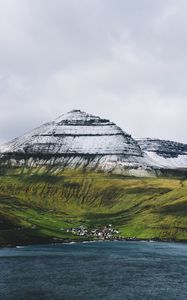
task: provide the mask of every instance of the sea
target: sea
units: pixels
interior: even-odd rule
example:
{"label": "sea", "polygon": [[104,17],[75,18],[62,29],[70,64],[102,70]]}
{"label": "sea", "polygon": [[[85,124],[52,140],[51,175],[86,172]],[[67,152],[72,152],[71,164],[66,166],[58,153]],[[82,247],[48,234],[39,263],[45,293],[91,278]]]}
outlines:
{"label": "sea", "polygon": [[93,242],[58,244],[23,246],[18,246],[15,248],[6,248],[0,249],[0,300],[7,300],[92,300],[135,299],[139,300],[143,299],[154,300],[152,299],[187,300],[187,244],[179,243],[146,242],[142,241],[104,241],[102,242]]}

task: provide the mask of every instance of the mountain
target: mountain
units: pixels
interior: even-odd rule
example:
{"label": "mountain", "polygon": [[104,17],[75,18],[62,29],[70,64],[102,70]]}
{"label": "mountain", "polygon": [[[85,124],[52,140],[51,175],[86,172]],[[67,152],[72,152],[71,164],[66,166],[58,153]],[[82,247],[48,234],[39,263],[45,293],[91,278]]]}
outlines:
{"label": "mountain", "polygon": [[66,169],[100,170],[124,175],[145,176],[152,176],[165,169],[187,169],[187,145],[168,141],[149,139],[135,139],[129,134],[125,132],[111,121],[78,110],[74,110],[59,117],[53,121],[46,123],[26,134],[0,146],[0,165],[6,167],[11,167],[18,168],[22,167],[31,168],[37,168],[46,167],[56,174]]}
{"label": "mountain", "polygon": [[164,140],[147,138],[148,139],[136,139],[137,142],[141,149],[144,154],[144,158],[148,157],[148,164],[149,164],[156,168],[167,169],[186,169],[187,167],[187,144],[178,143],[173,141]]}
{"label": "mountain", "polygon": [[27,244],[92,239],[91,237],[79,237],[69,229],[84,226],[92,230],[111,224],[120,234],[121,238],[129,238],[171,240],[187,241],[187,145],[170,141],[151,139],[136,139],[109,120],[88,114],[79,110],[74,110],[66,114],[0,146],[0,247]]}

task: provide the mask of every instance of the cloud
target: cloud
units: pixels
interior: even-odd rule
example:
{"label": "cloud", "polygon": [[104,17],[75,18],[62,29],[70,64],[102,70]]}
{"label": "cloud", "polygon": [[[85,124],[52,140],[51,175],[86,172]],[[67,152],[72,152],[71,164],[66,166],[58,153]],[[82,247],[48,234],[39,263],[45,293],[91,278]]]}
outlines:
{"label": "cloud", "polygon": [[187,23],[186,17],[187,9],[187,4],[185,0],[172,1],[134,0],[130,1],[98,0],[53,0],[2,0],[0,4],[0,136],[0,142],[4,142],[29,130],[74,108],[82,109],[91,113],[107,117],[118,124],[126,131],[136,136],[150,136],[187,142],[186,130],[187,90],[185,79],[187,75],[186,33]]}

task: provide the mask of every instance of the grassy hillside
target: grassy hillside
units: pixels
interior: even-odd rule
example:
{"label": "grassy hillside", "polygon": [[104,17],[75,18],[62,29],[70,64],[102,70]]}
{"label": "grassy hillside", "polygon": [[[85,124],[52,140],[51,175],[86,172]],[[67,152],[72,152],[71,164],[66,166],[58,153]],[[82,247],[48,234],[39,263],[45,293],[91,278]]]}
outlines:
{"label": "grassy hillside", "polygon": [[102,226],[112,223],[113,227],[119,229],[121,237],[133,237],[145,239],[157,238],[162,239],[168,239],[187,240],[187,180],[174,178],[134,178],[98,173],[84,173],[80,171],[65,171],[55,176],[49,173],[41,174],[24,172],[19,174],[13,173],[0,176],[0,245],[48,242],[49,241],[62,239],[69,240],[80,238],[75,235],[66,232],[66,228],[76,227],[82,224],[91,228]]}

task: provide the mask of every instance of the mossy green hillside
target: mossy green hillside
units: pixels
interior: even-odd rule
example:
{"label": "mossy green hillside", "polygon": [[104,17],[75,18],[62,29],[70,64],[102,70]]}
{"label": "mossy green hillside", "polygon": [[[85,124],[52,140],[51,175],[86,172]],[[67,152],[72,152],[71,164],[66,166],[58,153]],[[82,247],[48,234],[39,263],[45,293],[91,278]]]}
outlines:
{"label": "mossy green hillside", "polygon": [[140,178],[126,177],[93,172],[86,173],[79,171],[69,171],[58,173],[58,176],[50,174],[50,172],[44,174],[23,172],[0,176],[0,245],[40,242],[46,242],[57,239],[68,240],[80,238],[65,231],[68,228],[76,227],[82,224],[91,228],[102,226],[112,223],[113,227],[118,228],[122,237],[133,237],[145,239],[150,239],[154,238],[165,239],[187,240],[187,180],[179,178]]}

